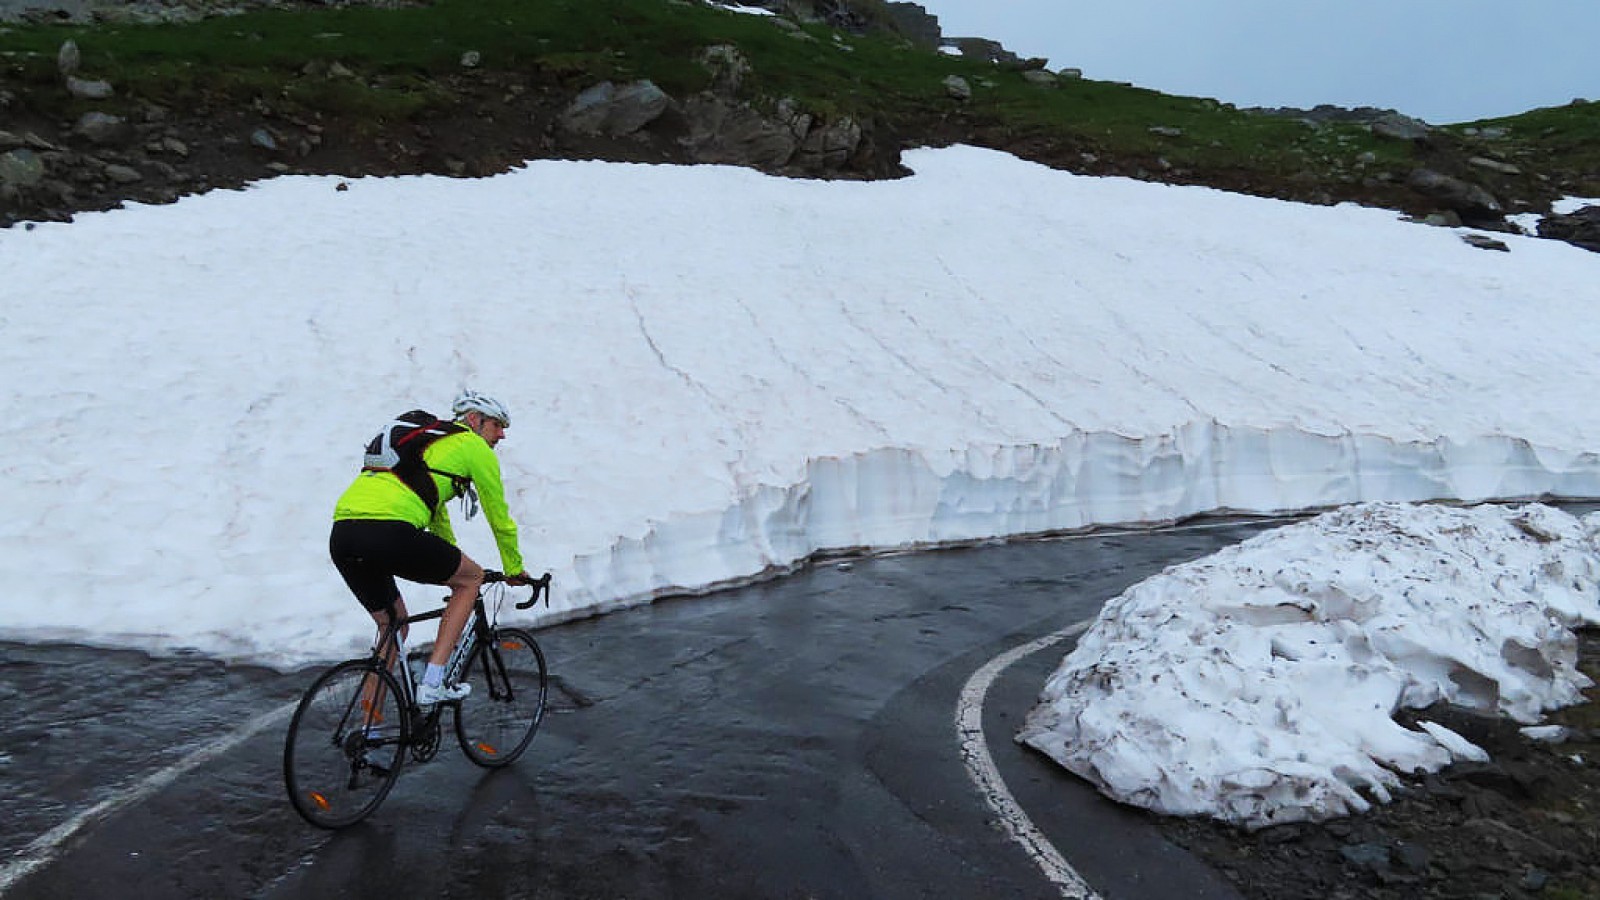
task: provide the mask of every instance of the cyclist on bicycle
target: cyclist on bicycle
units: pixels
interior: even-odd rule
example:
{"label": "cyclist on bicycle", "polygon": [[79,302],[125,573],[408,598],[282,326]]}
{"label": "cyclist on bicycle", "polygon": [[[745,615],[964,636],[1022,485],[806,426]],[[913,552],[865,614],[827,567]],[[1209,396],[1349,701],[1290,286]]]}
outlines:
{"label": "cyclist on bicycle", "polygon": [[456,421],[467,430],[439,438],[423,450],[423,459],[439,491],[433,509],[394,472],[364,470],[337,501],[329,544],[331,558],[349,588],[377,623],[380,638],[392,615],[403,619],[408,615],[395,578],[448,586],[451,592],[417,697],[419,706],[430,707],[442,701],[460,700],[471,692],[468,684],[444,685],[444,668],[469,616],[483,578],[483,569],[456,546],[446,501],[475,491],[494,535],[508,584],[530,584],[518,546],[517,529],[505,501],[499,463],[492,450],[510,425],[506,408],[493,398],[467,390],[456,399],[452,407]]}

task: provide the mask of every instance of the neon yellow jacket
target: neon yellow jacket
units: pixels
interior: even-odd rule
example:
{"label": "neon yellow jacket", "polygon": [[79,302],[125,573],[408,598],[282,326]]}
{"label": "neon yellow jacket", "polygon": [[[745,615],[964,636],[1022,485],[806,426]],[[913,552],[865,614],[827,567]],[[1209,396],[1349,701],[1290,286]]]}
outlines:
{"label": "neon yellow jacket", "polygon": [[[424,450],[423,459],[430,469],[461,475],[471,480],[498,547],[504,572],[512,575],[524,572],[524,563],[518,547],[517,526],[508,511],[498,460],[492,448],[477,434],[466,431],[437,439]],[[445,475],[431,474],[438,489],[439,502],[431,512],[421,497],[391,472],[362,471],[337,502],[333,517],[335,521],[358,519],[408,522],[418,528],[425,528],[454,545],[456,540],[446,506],[447,501],[459,496],[451,479]]]}

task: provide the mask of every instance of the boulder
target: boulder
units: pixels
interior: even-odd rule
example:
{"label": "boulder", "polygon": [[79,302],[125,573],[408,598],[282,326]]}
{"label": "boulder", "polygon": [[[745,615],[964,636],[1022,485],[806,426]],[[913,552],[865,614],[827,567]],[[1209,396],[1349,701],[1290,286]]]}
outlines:
{"label": "boulder", "polygon": [[37,153],[27,148],[16,148],[0,154],[0,185],[16,188],[32,187],[43,180],[45,173],[45,164]]}
{"label": "boulder", "polygon": [[764,114],[746,103],[737,103],[708,92],[703,92],[688,100],[684,110],[690,132],[682,141],[696,163],[747,165],[766,170],[774,170],[786,166],[799,147],[801,140],[810,131],[811,117],[797,110],[789,100],[781,101],[773,115]]}
{"label": "boulder", "polygon": [[744,78],[753,70],[747,58],[737,46],[729,44],[721,44],[708,47],[697,56],[698,62],[712,73],[712,91],[726,97],[734,97],[742,86]]}
{"label": "boulder", "polygon": [[929,50],[936,49],[942,40],[942,34],[937,17],[929,13],[921,6],[913,2],[895,2],[891,1],[885,4],[892,28],[915,45]]}
{"label": "boulder", "polygon": [[673,105],[672,99],[652,82],[641,80],[619,87],[608,81],[597,84],[579,94],[558,119],[562,128],[577,135],[620,137],[634,134],[651,124]]}
{"label": "boulder", "polygon": [[968,101],[972,95],[972,90],[970,85],[964,78],[951,74],[944,79],[943,85],[948,96],[959,101]]}
{"label": "boulder", "polygon": [[1420,168],[1411,172],[1407,180],[1407,185],[1419,193],[1432,199],[1467,219],[1502,216],[1504,211],[1498,200],[1483,187],[1427,168]]}
{"label": "boulder", "polygon": [[1416,141],[1425,141],[1432,135],[1432,128],[1424,121],[1393,112],[1377,116],[1368,125],[1370,131],[1376,135],[1397,140]]}
{"label": "boulder", "polygon": [[814,124],[802,140],[791,163],[793,168],[804,174],[822,174],[836,171],[845,167],[854,156],[862,140],[862,127],[849,117],[840,117],[824,124]]}
{"label": "boulder", "polygon": [[1570,214],[1545,216],[1541,219],[1537,230],[1540,237],[1564,241],[1591,251],[1600,252],[1600,206],[1586,206]]}

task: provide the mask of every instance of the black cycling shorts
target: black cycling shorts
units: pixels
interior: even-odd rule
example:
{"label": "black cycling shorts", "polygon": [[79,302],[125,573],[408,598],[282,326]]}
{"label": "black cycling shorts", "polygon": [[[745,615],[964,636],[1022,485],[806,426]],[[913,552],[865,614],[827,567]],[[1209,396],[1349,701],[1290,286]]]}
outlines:
{"label": "black cycling shorts", "polygon": [[329,541],[329,550],[334,564],[352,592],[366,609],[373,612],[388,611],[400,595],[395,577],[426,584],[445,584],[459,567],[463,553],[458,548],[436,535],[401,521],[371,520],[342,520],[334,522]]}

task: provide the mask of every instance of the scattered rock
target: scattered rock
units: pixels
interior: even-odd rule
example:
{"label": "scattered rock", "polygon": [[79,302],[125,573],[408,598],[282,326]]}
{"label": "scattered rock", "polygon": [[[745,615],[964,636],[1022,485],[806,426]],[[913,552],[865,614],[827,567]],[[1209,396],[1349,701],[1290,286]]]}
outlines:
{"label": "scattered rock", "polygon": [[1507,175],[1522,175],[1522,170],[1515,165],[1508,163],[1483,157],[1474,156],[1466,160],[1469,165]]}
{"label": "scattered rock", "polygon": [[73,96],[81,99],[100,100],[110,98],[114,93],[112,85],[104,80],[86,80],[68,76],[66,80],[66,87]]}
{"label": "scattered rock", "polygon": [[61,44],[57,56],[57,66],[60,74],[69,79],[77,73],[81,65],[81,52],[75,41],[68,39]]}
{"label": "scattered rock", "polygon": [[119,116],[95,111],[84,113],[74,125],[74,132],[95,144],[108,146],[124,143],[131,137],[131,129],[126,120]]}
{"label": "scattered rock", "polygon": [[271,131],[265,128],[257,128],[250,133],[249,144],[253,147],[270,152],[276,152],[279,148],[278,141]]}
{"label": "scattered rock", "polygon": [[1387,869],[1390,864],[1390,852],[1388,848],[1379,844],[1369,843],[1362,843],[1342,847],[1339,854],[1354,866],[1367,870]]}
{"label": "scattered rock", "polygon": [[1484,235],[1471,233],[1461,235],[1462,240],[1469,245],[1482,249],[1509,252],[1510,248],[1507,244],[1500,240]]}
{"label": "scattered rock", "polygon": [[108,164],[104,171],[106,176],[112,181],[119,184],[130,184],[142,181],[144,177],[140,172],[129,166],[118,164]]}
{"label": "scattered rock", "polygon": [[944,87],[948,96],[956,100],[964,102],[971,99],[972,91],[970,84],[963,78],[953,74],[946,77],[943,82]]}

